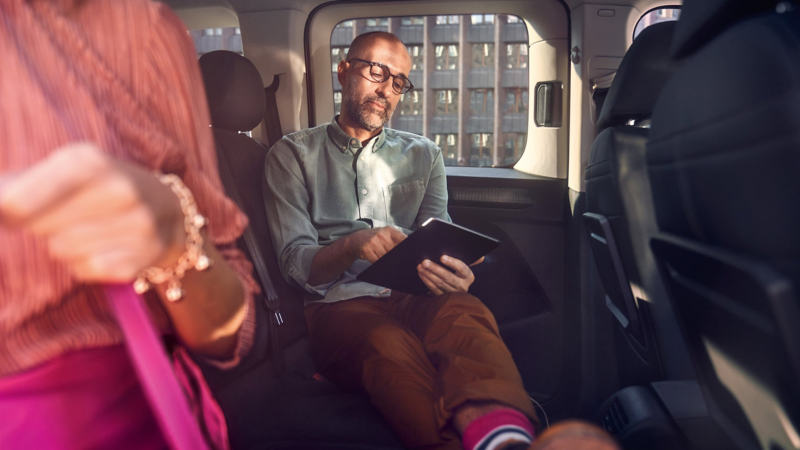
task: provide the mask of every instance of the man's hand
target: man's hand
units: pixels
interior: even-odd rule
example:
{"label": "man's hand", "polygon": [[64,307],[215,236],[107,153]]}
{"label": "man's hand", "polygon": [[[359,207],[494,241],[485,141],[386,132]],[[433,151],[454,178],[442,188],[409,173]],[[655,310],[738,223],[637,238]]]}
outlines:
{"label": "man's hand", "polygon": [[[420,278],[433,294],[438,295],[455,292],[467,292],[470,285],[474,282],[475,278],[473,273],[468,265],[457,259],[445,255],[441,257],[441,262],[455,271],[454,273],[444,267],[429,260],[423,261],[417,268]],[[483,262],[482,258],[471,265],[473,265]]]}
{"label": "man's hand", "polygon": [[90,282],[125,282],[134,279],[138,272],[151,265],[169,266],[174,264],[184,249],[183,216],[178,199],[172,191],[144,169],[117,161],[101,152],[96,146],[84,143],[65,146],[41,162],[25,171],[3,179],[0,194],[0,223],[32,232],[46,240],[52,256],[66,263],[78,280]]}
{"label": "man's hand", "polygon": [[349,249],[350,248],[354,259],[363,259],[373,263],[388,252],[407,237],[405,234],[392,227],[377,228],[357,231],[347,236]]}

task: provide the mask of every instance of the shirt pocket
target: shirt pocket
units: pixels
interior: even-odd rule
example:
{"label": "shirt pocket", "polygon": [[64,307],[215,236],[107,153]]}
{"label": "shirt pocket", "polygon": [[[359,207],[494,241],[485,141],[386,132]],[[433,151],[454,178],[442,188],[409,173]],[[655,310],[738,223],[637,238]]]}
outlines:
{"label": "shirt pocket", "polygon": [[425,184],[423,180],[417,180],[409,182],[388,186],[383,188],[384,199],[385,203],[387,222],[405,228],[410,228],[419,210],[425,191]]}

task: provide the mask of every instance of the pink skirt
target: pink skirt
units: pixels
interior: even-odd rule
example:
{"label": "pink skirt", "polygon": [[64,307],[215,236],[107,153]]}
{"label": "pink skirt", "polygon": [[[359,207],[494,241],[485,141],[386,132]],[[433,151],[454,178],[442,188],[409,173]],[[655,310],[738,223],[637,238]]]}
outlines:
{"label": "pink skirt", "polygon": [[168,446],[144,394],[124,346],[120,345],[106,348],[90,349],[65,354],[23,373],[0,380],[0,449],[33,448],[39,450],[111,449],[124,450],[145,449],[167,449]]}

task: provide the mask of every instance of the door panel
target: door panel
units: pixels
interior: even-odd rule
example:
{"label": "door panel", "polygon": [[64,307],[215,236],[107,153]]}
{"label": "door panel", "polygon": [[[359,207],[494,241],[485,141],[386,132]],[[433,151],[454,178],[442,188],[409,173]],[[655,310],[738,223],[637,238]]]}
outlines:
{"label": "door panel", "polygon": [[500,247],[488,255],[484,263],[472,268],[477,279],[469,291],[482,300],[495,316],[502,336],[513,356],[522,376],[526,389],[533,398],[544,405],[551,421],[556,417],[569,415],[574,408],[574,395],[560,395],[565,383],[565,357],[565,292],[567,185],[566,180],[532,176],[511,169],[447,167],[449,211],[454,222],[501,240]]}

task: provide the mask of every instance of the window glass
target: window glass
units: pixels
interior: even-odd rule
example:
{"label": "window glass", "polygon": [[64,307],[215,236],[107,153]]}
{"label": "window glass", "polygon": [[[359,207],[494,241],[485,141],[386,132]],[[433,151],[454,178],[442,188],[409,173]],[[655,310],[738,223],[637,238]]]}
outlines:
{"label": "window glass", "polygon": [[471,114],[493,114],[494,110],[493,89],[474,89],[470,91],[470,98]]}
{"label": "window glass", "polygon": [[423,25],[424,23],[424,17],[405,17],[401,18],[401,25],[407,26],[416,25]]}
{"label": "window glass", "polygon": [[[397,35],[405,43],[412,60],[411,71],[408,75],[415,87],[412,91],[402,95],[387,127],[426,136],[442,149],[445,165],[495,166],[514,165],[525,149],[528,125],[528,43],[526,27],[514,26],[512,32],[494,33],[493,26],[523,23],[518,17],[501,14],[477,14],[471,15],[407,16],[391,18],[352,19],[335,26],[331,38],[331,68],[334,90],[334,109],[338,115],[341,109],[342,93],[336,75],[338,62],[348,57],[348,50],[353,38],[362,33],[383,28]],[[460,34],[455,24],[466,23],[468,33]],[[459,102],[464,103],[459,113]],[[461,70],[469,72],[462,77]]]}
{"label": "window glass", "polygon": [[678,7],[667,7],[665,8],[660,8],[652,10],[642,16],[634,29],[634,39],[647,27],[653,24],[668,21],[679,20],[681,9]]}
{"label": "window glass", "polygon": [[448,16],[436,16],[436,24],[458,24],[460,20],[459,16],[457,15],[450,15]]}
{"label": "window glass", "polygon": [[472,144],[471,148],[469,166],[493,166],[492,155],[493,134],[489,133],[477,133],[471,135]]}
{"label": "window glass", "polygon": [[478,44],[472,44],[472,68],[487,67],[494,68],[494,44],[488,43],[482,43]]}
{"label": "window glass", "polygon": [[447,165],[457,165],[458,145],[458,136],[455,134],[436,134],[433,139],[435,144],[442,150],[445,161]]}
{"label": "window glass", "polygon": [[332,63],[332,72],[337,72],[339,62],[347,60],[347,54],[349,50],[349,47],[336,47],[331,49]]}
{"label": "window glass", "polygon": [[507,68],[509,69],[528,68],[528,44],[521,43],[507,44]]}
{"label": "window glass", "polygon": [[198,58],[206,53],[219,50],[226,50],[236,52],[243,56],[241,33],[239,27],[231,27],[227,28],[212,28],[197,30],[190,30],[189,33],[193,40]]}
{"label": "window glass", "polygon": [[424,47],[420,45],[411,45],[407,47],[410,57],[411,55],[412,60],[412,65],[411,70],[422,70],[424,63]]}
{"label": "window glass", "polygon": [[435,64],[436,70],[454,70],[458,68],[458,45],[437,45],[435,48],[436,59]]}
{"label": "window glass", "polygon": [[341,91],[337,91],[339,92],[334,92],[334,104],[335,114],[339,114],[341,109],[342,95]]}
{"label": "window glass", "polygon": [[508,88],[506,91],[506,112],[511,113],[525,113],[528,109],[528,88]]}
{"label": "window glass", "polygon": [[436,115],[451,115],[458,114],[458,90],[438,90],[434,93],[436,101]]}
{"label": "window glass", "polygon": [[[423,106],[421,94],[418,90],[414,90],[402,95],[397,109],[400,115],[421,115]],[[341,97],[341,92],[338,93]]]}
{"label": "window glass", "polygon": [[471,23],[474,24],[493,24],[494,22],[494,14],[480,14],[476,15],[472,15],[471,18]]}
{"label": "window glass", "polygon": [[505,143],[504,154],[500,156],[503,161],[503,165],[507,165],[512,164],[519,160],[525,148],[527,133],[504,133]]}

